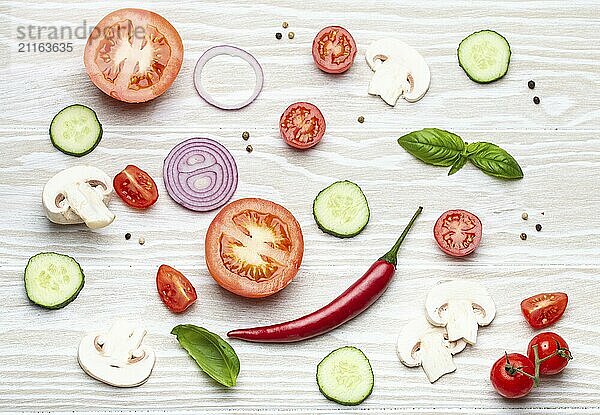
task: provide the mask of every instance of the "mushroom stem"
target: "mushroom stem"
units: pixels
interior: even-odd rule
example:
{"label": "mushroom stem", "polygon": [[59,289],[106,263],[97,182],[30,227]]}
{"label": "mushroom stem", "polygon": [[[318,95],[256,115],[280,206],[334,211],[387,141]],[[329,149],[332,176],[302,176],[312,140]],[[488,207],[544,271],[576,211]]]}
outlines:
{"label": "mushroom stem", "polygon": [[453,300],[448,302],[446,312],[448,316],[448,320],[446,325],[449,341],[455,341],[462,338],[468,343],[472,345],[476,343],[478,328],[478,323],[471,301],[463,300]]}
{"label": "mushroom stem", "polygon": [[444,345],[444,338],[438,333],[431,332],[421,338],[420,349],[421,365],[430,382],[433,383],[446,374],[454,372],[456,369],[450,350]]}
{"label": "mushroom stem", "polygon": [[110,224],[114,220],[115,216],[107,207],[103,201],[102,195],[97,192],[85,181],[80,183],[74,183],[66,186],[64,190],[64,195],[72,209],[85,223],[90,229],[96,229],[104,227]]}
{"label": "mushroom stem", "polygon": [[416,219],[422,212],[423,208],[420,206],[417,210],[392,248],[383,256],[379,259],[385,261],[395,266],[397,265],[397,257],[400,246],[403,242],[408,233],[416,220]]}

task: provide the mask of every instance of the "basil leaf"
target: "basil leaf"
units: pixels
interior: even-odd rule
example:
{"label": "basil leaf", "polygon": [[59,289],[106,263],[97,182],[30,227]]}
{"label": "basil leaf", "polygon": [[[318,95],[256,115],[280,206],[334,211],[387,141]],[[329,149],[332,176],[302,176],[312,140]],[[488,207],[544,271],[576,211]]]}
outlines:
{"label": "basil leaf", "polygon": [[465,149],[465,144],[461,138],[453,133],[435,128],[426,128],[421,130],[412,132],[403,136],[398,139],[398,144],[403,147],[406,151],[420,160],[428,164],[438,166],[452,166],[458,159]]}
{"label": "basil leaf", "polygon": [[523,173],[517,161],[507,152],[498,146],[494,144],[486,142],[477,142],[467,145],[467,152],[469,155],[469,160],[477,167],[485,173],[491,176],[506,179],[518,179],[523,178]]}
{"label": "basil leaf", "polygon": [[227,342],[217,335],[203,328],[193,325],[188,324],[186,325],[178,325],[172,329],[171,334],[175,334],[180,344],[196,362],[203,371],[216,381],[225,386],[230,387],[235,386],[240,369],[240,362],[238,357],[233,349]]}
{"label": "basil leaf", "polygon": [[448,176],[452,175],[459,171],[466,163],[469,160],[468,157],[461,155],[454,163],[448,173]]}

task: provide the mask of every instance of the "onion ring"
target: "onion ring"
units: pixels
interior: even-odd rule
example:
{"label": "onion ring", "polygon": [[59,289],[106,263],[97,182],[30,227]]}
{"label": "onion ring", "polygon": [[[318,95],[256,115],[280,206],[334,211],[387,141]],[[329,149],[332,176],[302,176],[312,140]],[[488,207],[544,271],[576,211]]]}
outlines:
{"label": "onion ring", "polygon": [[[223,45],[210,48],[199,58],[194,70],[194,85],[199,95],[209,104],[218,108],[226,110],[233,110],[240,109],[248,105],[254,101],[260,93],[262,89],[264,81],[264,74],[261,66],[254,56],[242,49],[228,45]],[[255,88],[251,96],[246,100],[240,103],[234,104],[229,104],[220,102],[213,98],[203,86],[201,81],[202,71],[207,62],[215,57],[222,55],[227,55],[240,58],[247,62],[254,70],[256,79]]]}
{"label": "onion ring", "polygon": [[191,138],[182,142],[173,148],[164,161],[163,172],[163,177],[168,194],[176,202],[187,209],[203,212],[216,209],[227,203],[236,191],[238,180],[238,173],[236,164],[232,155],[223,145],[216,141],[208,138]]}

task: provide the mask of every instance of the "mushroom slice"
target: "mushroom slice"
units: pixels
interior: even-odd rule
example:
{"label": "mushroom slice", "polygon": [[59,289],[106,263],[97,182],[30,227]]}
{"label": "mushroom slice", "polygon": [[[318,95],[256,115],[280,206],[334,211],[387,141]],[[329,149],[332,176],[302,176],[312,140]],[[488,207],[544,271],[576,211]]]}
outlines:
{"label": "mushroom slice", "polygon": [[441,327],[434,327],[423,317],[419,317],[408,323],[401,331],[397,343],[397,353],[400,360],[406,367],[422,367],[429,381],[433,383],[445,374],[454,372],[456,369],[452,356],[462,351],[466,347],[466,343],[462,340],[452,342],[447,339],[446,330]]}
{"label": "mushroom slice", "polygon": [[91,229],[101,228],[110,224],[114,220],[115,216],[107,207],[110,201],[113,188],[111,179],[100,169],[90,166],[76,166],[61,171],[51,178],[44,187],[42,198],[43,207],[49,220],[59,224],[73,224],[84,223]]}
{"label": "mushroom slice", "polygon": [[436,326],[446,327],[449,341],[455,341],[461,339],[472,345],[476,343],[478,326],[488,326],[494,318],[496,313],[496,308],[493,300],[486,289],[481,284],[471,281],[446,281],[438,284],[428,293],[426,300],[426,315],[430,323]]}
{"label": "mushroom slice", "polygon": [[416,102],[424,96],[429,88],[431,77],[429,68],[422,55],[413,48],[400,40],[392,38],[386,38],[373,42],[368,48],[365,56],[368,64],[375,73],[369,85],[368,93],[372,95],[378,95],[391,106],[395,105],[400,96],[410,102]]}
{"label": "mushroom slice", "polygon": [[130,323],[118,320],[112,326],[106,333],[95,333],[87,334],[80,343],[78,351],[78,362],[82,369],[90,376],[107,384],[118,387],[131,387],[138,386],[146,382],[151,374],[156,359],[154,351],[148,346],[141,345],[146,332],[145,330]]}

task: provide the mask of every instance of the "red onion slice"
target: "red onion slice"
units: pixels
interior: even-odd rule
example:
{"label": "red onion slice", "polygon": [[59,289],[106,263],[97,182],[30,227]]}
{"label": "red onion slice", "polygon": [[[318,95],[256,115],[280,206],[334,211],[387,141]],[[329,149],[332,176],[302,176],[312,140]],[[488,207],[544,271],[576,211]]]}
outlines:
{"label": "red onion slice", "polygon": [[223,145],[216,141],[208,138],[191,138],[182,142],[173,148],[164,161],[163,177],[167,191],[171,198],[180,205],[191,210],[204,212],[216,209],[227,203],[236,191],[238,180],[237,166],[232,155]]}
{"label": "red onion slice", "polygon": [[[194,71],[194,84],[200,96],[209,104],[221,109],[228,110],[240,109],[248,105],[254,101],[260,93],[262,89],[264,81],[264,76],[263,71],[259,63],[254,56],[246,51],[236,47],[228,45],[223,45],[210,48],[201,56],[196,65]],[[256,78],[255,88],[251,96],[246,100],[240,103],[225,103],[215,100],[205,89],[202,85],[201,79],[202,75],[202,70],[208,61],[215,57],[222,55],[227,55],[241,58],[247,62],[254,70]]]}

